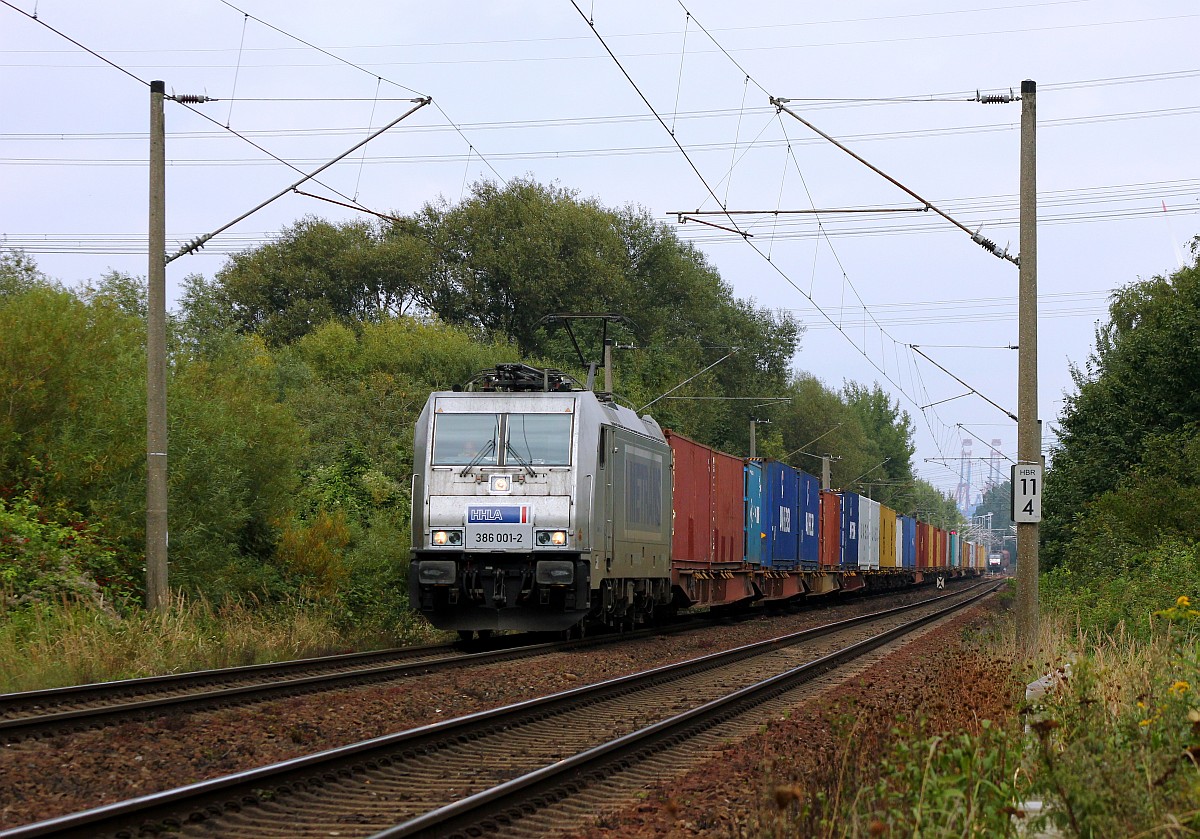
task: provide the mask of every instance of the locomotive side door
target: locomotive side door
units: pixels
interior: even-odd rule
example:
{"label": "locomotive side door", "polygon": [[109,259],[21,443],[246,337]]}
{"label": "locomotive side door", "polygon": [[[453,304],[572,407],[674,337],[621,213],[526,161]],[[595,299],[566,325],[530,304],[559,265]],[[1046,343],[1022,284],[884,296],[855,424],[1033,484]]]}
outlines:
{"label": "locomotive side door", "polygon": [[613,429],[609,426],[601,426],[598,458],[596,503],[598,508],[594,521],[601,530],[593,540],[593,544],[600,545],[604,563],[603,572],[606,577],[612,566],[614,553],[615,469]]}

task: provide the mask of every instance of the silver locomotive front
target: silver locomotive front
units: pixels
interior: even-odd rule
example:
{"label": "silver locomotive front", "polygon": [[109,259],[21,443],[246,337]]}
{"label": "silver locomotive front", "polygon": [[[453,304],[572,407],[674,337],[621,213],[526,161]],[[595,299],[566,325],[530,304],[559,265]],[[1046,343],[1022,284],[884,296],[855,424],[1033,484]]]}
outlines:
{"label": "silver locomotive front", "polygon": [[410,600],[436,627],[465,632],[505,629],[553,631],[566,629],[580,622],[591,607],[587,537],[589,504],[579,504],[579,398],[595,399],[590,392],[567,392],[439,392],[431,395],[416,425],[412,514],[413,558],[410,571]]}

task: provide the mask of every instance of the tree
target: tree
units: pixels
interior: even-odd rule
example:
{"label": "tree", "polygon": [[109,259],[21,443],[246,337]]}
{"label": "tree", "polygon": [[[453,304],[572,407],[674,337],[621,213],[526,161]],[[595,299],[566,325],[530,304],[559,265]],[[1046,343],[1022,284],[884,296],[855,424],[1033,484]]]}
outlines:
{"label": "tree", "polygon": [[1002,540],[1012,539],[1010,548],[1015,558],[1015,538],[1014,523],[1011,517],[1011,482],[1006,480],[1002,483],[992,485],[984,493],[981,503],[976,509],[974,515],[976,519],[991,514],[990,529],[993,542],[990,548],[998,550],[1005,544]]}
{"label": "tree", "polygon": [[913,427],[909,413],[900,409],[898,401],[894,403],[877,381],[871,389],[854,382],[847,382],[842,389],[849,408],[854,412],[867,435],[871,439],[882,462],[878,468],[887,480],[899,484],[913,480],[911,457],[915,451],[913,440]]}
{"label": "tree", "polygon": [[[424,282],[429,273],[430,253],[427,244],[408,223],[354,221],[334,224],[310,216],[285,229],[273,243],[235,255],[216,275],[221,300],[240,332],[261,334],[271,346],[287,344],[331,319],[347,323],[372,322],[406,312],[426,299]],[[201,293],[205,288],[198,283],[193,289]]]}
{"label": "tree", "polygon": [[19,249],[0,252],[0,297],[27,291],[35,287],[54,285],[37,267],[36,263]]}
{"label": "tree", "polygon": [[427,205],[416,220],[436,254],[430,284],[430,309],[445,321],[475,330],[481,336],[497,335],[515,342],[525,356],[536,354],[539,348],[538,321],[547,314],[559,312],[620,312],[629,296],[624,275],[624,248],[612,215],[594,201],[579,200],[575,192],[518,178],[504,186],[485,181],[475,183],[468,198],[455,207],[444,203]]}
{"label": "tree", "polygon": [[[1059,441],[1052,453],[1052,467],[1046,479],[1044,534],[1047,567],[1062,561],[1076,521],[1097,498],[1116,489],[1145,462],[1150,439],[1173,439],[1180,449],[1188,443],[1190,425],[1200,420],[1200,260],[1165,277],[1159,276],[1132,284],[1113,293],[1108,322],[1096,329],[1095,348],[1083,366],[1071,369],[1076,392],[1066,396],[1059,426]],[[1200,237],[1193,244],[1193,254],[1200,245]]]}

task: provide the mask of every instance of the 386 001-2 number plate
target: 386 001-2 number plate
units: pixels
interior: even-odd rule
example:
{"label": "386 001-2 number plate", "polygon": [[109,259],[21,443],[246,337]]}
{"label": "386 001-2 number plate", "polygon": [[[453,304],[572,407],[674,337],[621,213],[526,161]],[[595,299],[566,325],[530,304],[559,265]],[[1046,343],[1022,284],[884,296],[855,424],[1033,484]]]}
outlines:
{"label": "386 001-2 number plate", "polygon": [[513,504],[481,504],[467,506],[464,550],[503,551],[526,551],[532,549],[532,515],[529,505]]}
{"label": "386 001-2 number plate", "polygon": [[532,550],[532,528],[528,526],[515,525],[491,525],[475,526],[467,525],[465,533],[464,546],[465,550],[484,550],[521,551]]}

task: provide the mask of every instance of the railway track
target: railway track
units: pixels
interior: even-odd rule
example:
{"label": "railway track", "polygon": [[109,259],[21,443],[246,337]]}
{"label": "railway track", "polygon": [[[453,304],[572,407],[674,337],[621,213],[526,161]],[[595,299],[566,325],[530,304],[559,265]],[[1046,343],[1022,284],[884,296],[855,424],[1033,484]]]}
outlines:
{"label": "railway track", "polygon": [[0,695],[0,742],[15,742],[23,739],[88,729],[169,711],[195,711],[428,674],[439,671],[506,661],[611,641],[601,638],[562,643],[526,643],[473,652],[450,645],[433,645],[338,655],[291,661],[149,677]]}
{"label": "railway track", "polygon": [[712,624],[704,619],[692,619],[670,626],[554,643],[531,643],[520,635],[494,638],[486,649],[476,651],[457,645],[431,645],[346,654],[264,664],[155,676],[0,695],[0,743],[13,743],[30,738],[60,735],[172,712],[193,712],[413,677],[460,668],[478,666],[636,639],[666,632],[682,632]]}
{"label": "railway track", "polygon": [[991,592],[990,586],[978,595],[971,590],[898,607],[577,689],[447,721],[277,764],[3,832],[0,837],[136,835],[141,831],[173,831],[182,836],[324,836],[333,835],[442,836],[490,829],[562,798],[638,757],[745,710]]}

